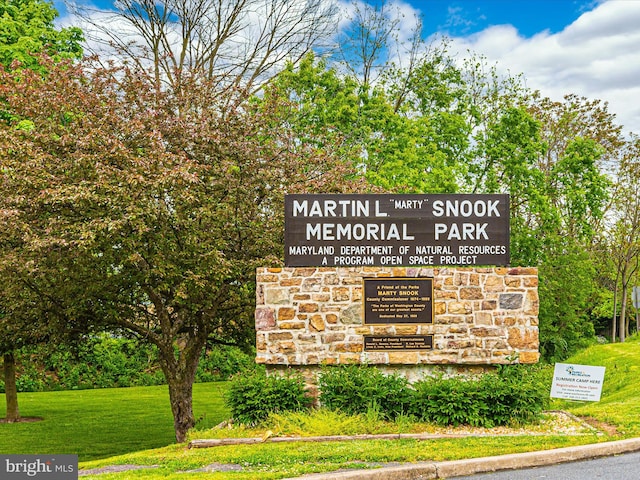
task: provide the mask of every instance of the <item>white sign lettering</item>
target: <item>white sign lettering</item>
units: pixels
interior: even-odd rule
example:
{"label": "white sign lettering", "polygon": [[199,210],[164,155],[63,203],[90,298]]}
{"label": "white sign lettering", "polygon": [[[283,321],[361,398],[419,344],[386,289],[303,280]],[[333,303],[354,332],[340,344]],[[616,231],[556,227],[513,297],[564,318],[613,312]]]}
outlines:
{"label": "white sign lettering", "polygon": [[441,194],[437,195],[403,194],[340,195],[336,194],[285,195],[285,266],[329,266],[382,265],[399,266],[442,265],[509,265],[509,195]]}

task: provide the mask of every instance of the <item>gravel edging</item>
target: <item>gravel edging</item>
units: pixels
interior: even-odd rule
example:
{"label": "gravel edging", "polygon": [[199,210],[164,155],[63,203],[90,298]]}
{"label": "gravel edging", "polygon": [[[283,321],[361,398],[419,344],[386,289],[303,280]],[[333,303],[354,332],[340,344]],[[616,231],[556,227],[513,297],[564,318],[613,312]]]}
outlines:
{"label": "gravel edging", "polygon": [[141,465],[124,464],[120,465],[113,465],[97,468],[85,470],[79,470],[78,475],[79,476],[98,474],[112,473],[116,473],[133,470],[158,468],[158,465]]}

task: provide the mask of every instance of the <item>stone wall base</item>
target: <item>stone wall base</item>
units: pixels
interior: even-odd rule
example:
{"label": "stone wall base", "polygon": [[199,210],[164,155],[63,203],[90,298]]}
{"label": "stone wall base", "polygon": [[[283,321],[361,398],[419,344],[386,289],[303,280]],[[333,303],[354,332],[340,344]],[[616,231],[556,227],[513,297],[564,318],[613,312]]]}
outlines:
{"label": "stone wall base", "polygon": [[[311,369],[324,365],[359,363],[406,371],[409,378],[418,377],[438,366],[454,371],[470,370],[498,364],[521,363],[535,363],[539,360],[538,319],[538,273],[536,268],[464,268],[424,267],[408,268],[386,267],[314,267],[310,268],[261,268],[257,269],[256,328],[256,362],[271,367],[306,367]],[[363,283],[365,278],[380,278],[384,277],[412,278],[427,277],[433,279],[433,318],[431,323],[364,325]],[[394,336],[427,335],[433,338],[432,348],[416,351],[365,351],[364,338],[371,335]]]}

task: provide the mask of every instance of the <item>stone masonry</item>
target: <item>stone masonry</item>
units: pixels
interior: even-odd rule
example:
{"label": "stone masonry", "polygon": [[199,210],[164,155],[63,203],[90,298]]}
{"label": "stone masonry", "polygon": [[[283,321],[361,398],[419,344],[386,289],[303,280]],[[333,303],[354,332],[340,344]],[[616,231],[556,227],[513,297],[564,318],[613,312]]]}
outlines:
{"label": "stone masonry", "polygon": [[[466,268],[330,267],[307,268],[258,268],[257,273],[257,302],[255,316],[257,336],[257,362],[272,367],[307,367],[352,363],[360,363],[392,367],[405,365],[426,366],[432,365],[473,367],[512,363],[535,363],[539,360],[538,319],[538,273],[536,268]],[[415,324],[363,325],[363,281],[364,277],[432,277],[434,286],[432,324]],[[363,350],[363,335],[426,335],[433,334],[433,348],[429,350],[369,352]]]}

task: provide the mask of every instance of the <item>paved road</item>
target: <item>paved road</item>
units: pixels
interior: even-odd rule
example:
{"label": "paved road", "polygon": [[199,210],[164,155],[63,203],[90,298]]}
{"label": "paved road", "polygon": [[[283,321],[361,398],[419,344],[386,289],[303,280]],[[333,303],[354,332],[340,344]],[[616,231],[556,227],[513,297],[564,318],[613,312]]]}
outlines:
{"label": "paved road", "polygon": [[593,480],[597,479],[616,480],[640,480],[640,452],[637,452],[610,457],[606,457],[590,460],[519,470],[513,470],[491,473],[480,474],[462,477],[452,477],[447,480]]}

